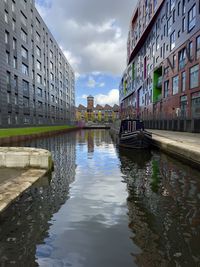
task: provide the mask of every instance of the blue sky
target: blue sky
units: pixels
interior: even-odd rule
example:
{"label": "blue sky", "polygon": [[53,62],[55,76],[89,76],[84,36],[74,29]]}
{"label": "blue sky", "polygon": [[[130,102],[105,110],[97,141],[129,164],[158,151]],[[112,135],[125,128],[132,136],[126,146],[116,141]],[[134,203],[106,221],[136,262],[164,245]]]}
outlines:
{"label": "blue sky", "polygon": [[132,0],[126,0],[122,1],[114,0],[102,0],[100,1],[94,0],[36,0],[36,6],[39,12],[60,46],[76,73],[76,105],[81,104],[86,105],[86,95],[92,95],[96,98],[94,103],[104,105],[107,103],[111,105],[118,104],[118,89],[121,76],[126,66],[126,45],[129,23],[136,1]]}

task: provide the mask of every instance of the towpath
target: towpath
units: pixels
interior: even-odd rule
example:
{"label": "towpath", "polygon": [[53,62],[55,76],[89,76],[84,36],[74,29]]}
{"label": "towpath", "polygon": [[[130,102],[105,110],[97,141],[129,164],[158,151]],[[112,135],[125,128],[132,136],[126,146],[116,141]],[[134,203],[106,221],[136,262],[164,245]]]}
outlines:
{"label": "towpath", "polygon": [[200,133],[177,132],[172,131],[156,130],[148,130],[152,132],[152,136],[154,145],[158,147],[162,150],[169,153],[181,158],[185,160],[189,160],[192,163],[199,166],[200,168]]}

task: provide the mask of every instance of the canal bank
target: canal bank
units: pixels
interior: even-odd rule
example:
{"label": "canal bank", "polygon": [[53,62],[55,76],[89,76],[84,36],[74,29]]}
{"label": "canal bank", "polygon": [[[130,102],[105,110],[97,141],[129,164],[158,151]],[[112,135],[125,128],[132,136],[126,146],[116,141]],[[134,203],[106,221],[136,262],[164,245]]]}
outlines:
{"label": "canal bank", "polygon": [[148,131],[152,132],[153,146],[154,146],[169,154],[178,158],[199,168],[200,168],[200,134],[196,133],[178,132],[170,131],[158,130],[154,130],[151,129]]}
{"label": "canal bank", "polygon": [[53,168],[53,164],[52,157],[50,152],[44,149],[28,148],[20,147],[22,148],[14,147],[0,147],[0,213],[6,209],[29,188],[41,178],[51,172]]}
{"label": "canal bank", "polygon": [[33,139],[48,137],[53,136],[59,134],[68,133],[66,132],[74,131],[79,129],[79,127],[73,126],[69,126],[65,125],[63,126],[50,126],[44,127],[18,128],[4,129],[0,129],[0,146],[3,145],[15,143],[32,140]]}

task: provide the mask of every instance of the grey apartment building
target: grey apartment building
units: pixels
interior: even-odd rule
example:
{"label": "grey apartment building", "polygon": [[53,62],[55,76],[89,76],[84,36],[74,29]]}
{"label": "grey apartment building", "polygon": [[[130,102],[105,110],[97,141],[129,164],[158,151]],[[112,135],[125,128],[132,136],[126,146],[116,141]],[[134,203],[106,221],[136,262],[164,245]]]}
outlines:
{"label": "grey apartment building", "polygon": [[34,0],[0,0],[0,127],[14,127],[34,125],[48,125],[65,124],[74,120],[75,112],[75,81],[74,72],[72,68],[39,14],[35,6]]}

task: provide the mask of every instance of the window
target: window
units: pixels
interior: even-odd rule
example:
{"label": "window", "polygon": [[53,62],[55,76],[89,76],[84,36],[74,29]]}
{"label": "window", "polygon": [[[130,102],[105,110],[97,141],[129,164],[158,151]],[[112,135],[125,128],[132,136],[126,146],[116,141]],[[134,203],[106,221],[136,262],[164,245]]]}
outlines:
{"label": "window", "polygon": [[36,25],[39,29],[40,27],[40,22],[38,18],[36,18]]}
{"label": "window", "polygon": [[39,42],[41,41],[41,38],[39,33],[37,31],[36,34],[36,41]]}
{"label": "window", "polygon": [[41,50],[37,45],[36,50],[36,52],[37,56],[41,57]]}
{"label": "window", "polygon": [[173,68],[177,67],[176,66],[176,55],[173,55]]}
{"label": "window", "polygon": [[53,64],[54,63],[50,62],[50,69],[53,70]]}
{"label": "window", "polygon": [[16,23],[15,19],[12,19],[12,30],[15,31],[16,31]]}
{"label": "window", "polygon": [[28,66],[23,63],[22,64],[22,72],[23,74],[28,76]]}
{"label": "window", "polygon": [[50,49],[50,58],[53,59],[53,53]]}
{"label": "window", "polygon": [[38,88],[37,91],[37,95],[40,97],[42,97],[42,89]]}
{"label": "window", "polygon": [[7,92],[7,103],[10,104],[11,104],[11,93],[9,92]]}
{"label": "window", "polygon": [[29,107],[29,98],[25,97],[23,97],[23,106],[27,108]]}
{"label": "window", "polygon": [[182,31],[183,33],[186,29],[186,21],[185,16],[182,20]]}
{"label": "window", "polygon": [[196,54],[197,60],[200,56],[200,37],[199,35],[196,39]]}
{"label": "window", "polygon": [[191,68],[190,69],[190,89],[192,89],[198,87],[199,83],[198,74],[199,76],[199,65],[196,65]]}
{"label": "window", "polygon": [[175,31],[173,31],[173,32],[170,36],[170,51],[174,49],[175,47]]}
{"label": "window", "polygon": [[175,0],[170,0],[170,11],[172,11],[175,6]]}
{"label": "window", "polygon": [[188,31],[190,31],[195,27],[196,17],[196,5],[195,5],[189,10],[188,15]]}
{"label": "window", "polygon": [[5,34],[5,43],[8,44],[9,42],[9,32],[6,31]]}
{"label": "window", "polygon": [[50,73],[50,78],[53,82],[54,79],[54,77],[53,73]]}
{"label": "window", "polygon": [[8,22],[8,13],[5,9],[4,15],[4,19],[7,24]]}
{"label": "window", "polygon": [[24,124],[30,124],[30,116],[26,115],[24,117]]}
{"label": "window", "polygon": [[38,74],[37,75],[37,82],[41,84],[42,84],[42,76]]}
{"label": "window", "polygon": [[191,60],[193,57],[193,42],[191,41],[188,46],[188,55]]}
{"label": "window", "polygon": [[27,19],[25,15],[24,16],[23,12],[21,12],[21,21],[26,27],[27,25]]}
{"label": "window", "polygon": [[37,60],[37,70],[38,68],[41,72],[42,69],[41,62]]}
{"label": "window", "polygon": [[184,92],[186,88],[186,72],[184,72],[186,71],[182,72],[181,77],[181,88],[182,92]]}
{"label": "window", "polygon": [[21,30],[21,37],[24,42],[27,43],[28,40],[28,36],[26,32],[22,29]]}
{"label": "window", "polygon": [[172,21],[172,16],[168,19],[167,24],[167,35],[168,37],[171,32],[173,20]]}
{"label": "window", "polygon": [[18,105],[18,94],[15,94],[14,99],[14,104],[17,105]]}
{"label": "window", "polygon": [[14,89],[17,90],[18,86],[18,78],[15,74],[14,79]]}
{"label": "window", "polygon": [[29,84],[26,80],[22,80],[22,85],[23,91],[28,92],[29,90]]}
{"label": "window", "polygon": [[11,6],[12,12],[15,12],[15,2],[13,0]]}
{"label": "window", "polygon": [[6,76],[6,81],[7,85],[10,85],[11,83],[11,77],[10,72],[7,71]]}
{"label": "window", "polygon": [[169,80],[168,80],[164,82],[164,98],[168,97],[169,95]]}
{"label": "window", "polygon": [[7,50],[6,52],[6,63],[9,64],[10,64],[10,54]]}
{"label": "window", "polygon": [[15,124],[18,124],[18,114],[15,114]]}
{"label": "window", "polygon": [[178,93],[178,83],[179,79],[178,75],[172,78],[172,94],[174,95]]}
{"label": "window", "polygon": [[186,48],[183,48],[179,53],[179,70],[183,69],[185,67],[186,61]]}
{"label": "window", "polygon": [[13,57],[13,68],[17,69],[17,57]]}
{"label": "window", "polygon": [[54,102],[55,100],[55,99],[54,95],[51,95],[51,102]]}
{"label": "window", "polygon": [[21,49],[21,54],[23,58],[28,59],[28,50],[22,46]]}
{"label": "window", "polygon": [[185,0],[182,0],[182,14],[184,15],[186,11]]}

